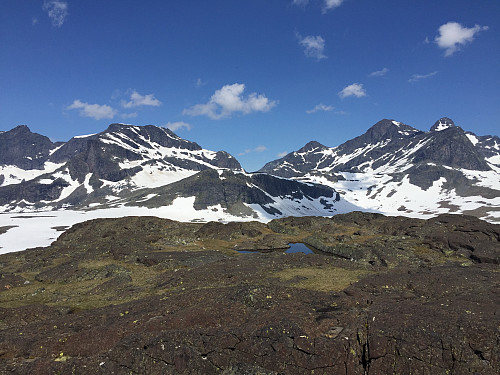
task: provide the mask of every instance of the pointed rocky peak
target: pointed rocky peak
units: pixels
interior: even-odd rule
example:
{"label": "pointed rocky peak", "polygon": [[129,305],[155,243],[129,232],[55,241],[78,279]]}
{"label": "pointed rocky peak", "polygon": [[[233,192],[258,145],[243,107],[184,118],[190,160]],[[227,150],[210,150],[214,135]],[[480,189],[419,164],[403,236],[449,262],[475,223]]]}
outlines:
{"label": "pointed rocky peak", "polygon": [[389,119],[383,119],[371,127],[362,135],[347,141],[343,144],[339,146],[339,149],[342,153],[347,154],[353,153],[356,149],[370,145],[375,145],[380,142],[402,140],[410,138],[422,133],[421,131],[397,121]]}
{"label": "pointed rocky peak", "polygon": [[17,126],[11,130],[9,131],[16,134],[25,134],[32,133],[28,126],[26,125],[19,125]]}
{"label": "pointed rocky peak", "polygon": [[320,151],[326,149],[327,149],[327,147],[316,141],[310,141],[303,147],[296,152],[301,153],[302,153],[314,151]]}
{"label": "pointed rocky peak", "polygon": [[430,131],[441,131],[445,130],[449,128],[456,127],[452,119],[451,121],[451,119],[447,117],[444,117],[435,122],[435,124],[431,127]]}
{"label": "pointed rocky peak", "polygon": [[420,132],[417,129],[397,121],[389,119],[383,119],[371,127],[365,134],[361,136],[365,142],[373,144],[387,139],[392,139],[404,137],[412,135]]}

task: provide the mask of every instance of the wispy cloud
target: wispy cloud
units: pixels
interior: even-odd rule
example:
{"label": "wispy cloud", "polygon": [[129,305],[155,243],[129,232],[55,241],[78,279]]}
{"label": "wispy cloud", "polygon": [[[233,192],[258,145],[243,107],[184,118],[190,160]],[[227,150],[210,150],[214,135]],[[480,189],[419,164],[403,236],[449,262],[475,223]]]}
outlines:
{"label": "wispy cloud", "polygon": [[198,78],[195,83],[195,85],[198,89],[199,88],[203,86],[206,85],[207,82],[204,81],[200,78]]}
{"label": "wispy cloud", "polygon": [[138,112],[134,112],[132,113],[124,113],[120,114],[120,117],[124,119],[133,118],[137,117],[138,116]]}
{"label": "wispy cloud", "polygon": [[246,97],[242,96],[245,89],[245,84],[236,83],[231,85],[226,85],[215,92],[207,103],[196,105],[184,110],[183,114],[194,116],[199,116],[204,115],[214,119],[218,119],[230,117],[235,113],[240,113],[245,115],[254,112],[266,112],[276,106],[278,102],[270,100],[262,94],[252,93]]}
{"label": "wispy cloud", "polygon": [[66,1],[58,0],[45,0],[43,5],[43,9],[47,12],[48,16],[51,20],[53,27],[61,27],[64,23],[68,14],[68,4]]}
{"label": "wispy cloud", "polygon": [[329,105],[325,105],[321,103],[317,105],[312,109],[308,110],[306,110],[306,113],[311,114],[320,111],[324,111],[326,112],[331,111],[335,108],[333,106]]}
{"label": "wispy cloud", "polygon": [[324,0],[322,11],[323,14],[327,13],[327,12],[336,8],[340,6],[344,1],[345,0]]}
{"label": "wispy cloud", "polygon": [[389,69],[387,68],[383,68],[383,69],[376,71],[373,72],[368,75],[374,77],[378,77],[385,76],[389,71]]}
{"label": "wispy cloud", "polygon": [[301,46],[304,47],[304,54],[308,57],[315,59],[319,61],[328,57],[324,55],[325,41],[321,36],[307,36],[303,37],[298,33],[296,33],[296,37],[297,37]]}
{"label": "wispy cloud", "polygon": [[141,95],[136,91],[134,90],[131,95],[130,97],[130,101],[126,102],[127,101],[122,101],[122,106],[125,108],[131,108],[143,106],[159,106],[163,103],[154,97],[154,94]]}
{"label": "wispy cloud", "polygon": [[342,99],[347,97],[354,96],[358,98],[366,96],[366,91],[363,87],[363,84],[354,83],[348,86],[347,86],[341,90],[338,94]]}
{"label": "wispy cloud", "polygon": [[309,2],[309,0],[293,0],[292,3],[294,5],[302,6],[306,6]]}
{"label": "wispy cloud", "polygon": [[81,101],[77,99],[71,105],[66,108],[70,110],[73,109],[80,109],[80,115],[84,117],[90,117],[98,120],[106,118],[109,119],[113,118],[118,112],[110,106],[107,105],[91,104]]}
{"label": "wispy cloud", "polygon": [[192,127],[191,125],[185,122],[169,122],[164,126],[167,128],[175,132],[176,131],[180,129],[184,128],[189,131]]}
{"label": "wispy cloud", "polygon": [[467,28],[456,22],[449,22],[440,26],[438,31],[439,35],[435,37],[435,41],[439,47],[445,50],[445,56],[451,56],[462,46],[473,41],[476,34],[484,30],[488,30],[487,26],[476,25],[471,28]]}
{"label": "wispy cloud", "polygon": [[281,158],[285,157],[288,153],[287,151],[284,151],[277,154],[277,156]]}
{"label": "wispy cloud", "polygon": [[267,147],[262,145],[260,145],[253,149],[247,149],[244,151],[239,153],[238,156],[242,156],[247,154],[255,152],[259,153],[263,152],[267,150]]}
{"label": "wispy cloud", "polygon": [[439,73],[436,71],[426,74],[413,74],[411,78],[407,81],[411,83],[419,81],[419,80],[429,78]]}

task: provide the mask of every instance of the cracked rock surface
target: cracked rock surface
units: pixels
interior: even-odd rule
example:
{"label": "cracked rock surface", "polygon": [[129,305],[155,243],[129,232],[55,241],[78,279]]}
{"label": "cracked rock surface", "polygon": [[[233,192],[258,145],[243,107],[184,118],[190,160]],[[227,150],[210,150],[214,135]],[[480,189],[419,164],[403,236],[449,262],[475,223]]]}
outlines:
{"label": "cracked rock surface", "polygon": [[[0,373],[19,374],[417,374],[494,374],[500,373],[500,227],[467,216],[443,215],[427,221],[362,213],[353,213],[329,218],[291,218],[275,220],[266,225],[259,223],[220,224],[182,223],[150,217],[95,220],[75,225],[50,246],[0,256]],[[284,254],[283,247],[290,242],[306,242],[325,252]],[[234,249],[267,250],[242,254]]]}

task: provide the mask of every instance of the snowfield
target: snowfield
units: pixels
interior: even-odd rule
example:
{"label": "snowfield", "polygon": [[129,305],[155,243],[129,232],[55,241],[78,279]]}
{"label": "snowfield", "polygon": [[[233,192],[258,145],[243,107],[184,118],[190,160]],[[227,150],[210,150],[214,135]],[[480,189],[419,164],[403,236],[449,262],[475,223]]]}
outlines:
{"label": "snowfield", "polygon": [[[28,248],[48,246],[59,237],[61,230],[66,229],[77,223],[98,218],[115,218],[127,216],[153,216],[186,222],[193,221],[205,222],[212,221],[228,222],[233,221],[248,221],[257,220],[263,222],[267,222],[275,218],[286,216],[322,215],[322,216],[348,212],[359,208],[345,201],[335,202],[334,198],[328,199],[324,198],[312,199],[304,198],[298,201],[287,198],[273,198],[276,203],[268,206],[279,209],[284,215],[275,216],[268,213],[258,204],[246,205],[253,210],[254,214],[246,216],[236,216],[229,213],[219,205],[208,207],[204,210],[195,210],[193,206],[195,201],[195,197],[177,197],[171,205],[157,208],[133,207],[121,205],[113,208],[89,210],[85,211],[69,210],[17,213],[0,213],[0,227],[13,226],[5,233],[0,235],[0,254],[24,250]],[[327,210],[319,200],[324,199],[334,207]],[[150,199],[154,196],[149,194],[143,201]]]}

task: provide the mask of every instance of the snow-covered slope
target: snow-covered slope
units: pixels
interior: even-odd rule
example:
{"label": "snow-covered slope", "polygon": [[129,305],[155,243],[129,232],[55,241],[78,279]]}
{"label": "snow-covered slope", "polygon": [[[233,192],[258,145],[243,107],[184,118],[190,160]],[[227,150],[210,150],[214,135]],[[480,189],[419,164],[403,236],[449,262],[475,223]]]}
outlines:
{"label": "snow-covered slope", "polygon": [[500,138],[493,136],[477,136],[470,132],[465,132],[448,118],[442,118],[434,124],[429,132],[423,132],[393,120],[383,120],[374,125],[364,134],[339,146],[331,148],[314,141],[307,144],[301,149],[265,165],[260,171],[279,176],[320,183],[334,187],[344,199],[363,208],[388,214],[427,217],[446,212],[467,213],[495,222],[500,221]]}

